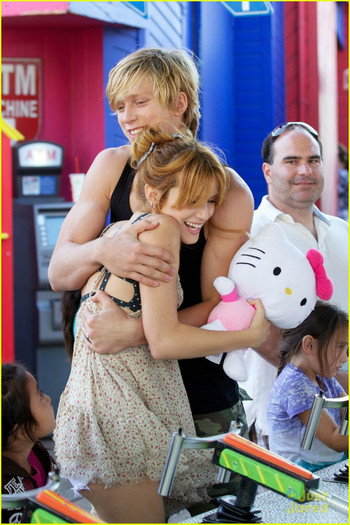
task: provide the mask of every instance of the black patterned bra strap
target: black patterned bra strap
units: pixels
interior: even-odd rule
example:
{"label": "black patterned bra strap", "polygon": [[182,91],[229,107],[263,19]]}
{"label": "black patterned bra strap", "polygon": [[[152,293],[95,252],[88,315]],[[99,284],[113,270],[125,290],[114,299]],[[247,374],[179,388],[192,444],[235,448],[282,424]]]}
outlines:
{"label": "black patterned bra strap", "polygon": [[[123,280],[132,284],[134,289],[134,293],[132,299],[129,301],[124,301],[120,299],[113,296],[109,296],[114,300],[114,302],[118,305],[129,309],[134,312],[139,311],[141,307],[141,303],[139,286],[139,282],[128,278],[119,278]],[[106,285],[111,273],[107,271],[99,288],[100,290],[104,291]],[[87,293],[82,296],[80,303],[82,303],[94,294]]]}
{"label": "black patterned bra strap", "polygon": [[[130,301],[124,301],[118,298],[110,296],[119,306],[125,307],[129,309],[134,312],[140,311],[141,307],[141,303],[139,286],[139,282],[128,278],[118,277],[121,279],[132,284],[134,289],[134,295]],[[111,275],[110,271],[106,270],[105,274],[101,283],[99,287],[100,290],[104,291],[107,283]],[[89,293],[83,295],[81,298],[80,304],[87,300],[93,294]],[[144,213],[137,218],[133,223],[135,223],[142,219],[150,213]],[[105,267],[101,267],[98,271],[102,271]]]}

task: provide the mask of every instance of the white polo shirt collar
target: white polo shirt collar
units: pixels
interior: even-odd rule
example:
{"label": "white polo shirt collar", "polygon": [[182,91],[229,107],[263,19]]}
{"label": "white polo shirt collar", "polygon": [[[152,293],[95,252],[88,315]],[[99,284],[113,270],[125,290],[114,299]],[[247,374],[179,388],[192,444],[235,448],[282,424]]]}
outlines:
{"label": "white polo shirt collar", "polygon": [[[284,213],[273,205],[269,200],[267,194],[263,198],[259,207],[266,217],[273,222],[275,221],[277,217],[288,222],[294,223],[295,222],[292,216],[288,214]],[[316,205],[314,205],[313,212],[315,216],[321,220],[330,227],[330,222],[324,214],[318,209]]]}

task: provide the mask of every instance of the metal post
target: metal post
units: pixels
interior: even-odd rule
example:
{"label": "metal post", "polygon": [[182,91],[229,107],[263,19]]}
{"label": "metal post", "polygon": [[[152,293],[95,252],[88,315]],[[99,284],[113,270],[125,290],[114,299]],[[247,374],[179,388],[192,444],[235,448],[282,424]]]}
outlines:
{"label": "metal post", "polygon": [[316,394],[314,399],[309,418],[303,438],[301,444],[301,448],[306,450],[310,450],[315,436],[321,414],[324,404],[325,399],[322,393]]}

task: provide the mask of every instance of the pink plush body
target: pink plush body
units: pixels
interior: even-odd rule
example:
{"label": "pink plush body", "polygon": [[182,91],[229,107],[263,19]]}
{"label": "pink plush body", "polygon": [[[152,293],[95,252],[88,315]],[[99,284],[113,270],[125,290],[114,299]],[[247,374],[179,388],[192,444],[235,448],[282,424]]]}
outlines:
{"label": "pink plush body", "polygon": [[232,302],[225,302],[222,300],[212,311],[207,322],[210,323],[218,319],[223,325],[227,331],[240,330],[248,328],[256,310],[243,298],[240,298]]}

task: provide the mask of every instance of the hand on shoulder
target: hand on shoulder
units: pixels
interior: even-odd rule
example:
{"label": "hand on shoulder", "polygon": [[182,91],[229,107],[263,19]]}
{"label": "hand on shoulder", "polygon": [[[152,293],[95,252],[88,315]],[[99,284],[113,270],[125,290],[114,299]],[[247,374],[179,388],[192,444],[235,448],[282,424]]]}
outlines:
{"label": "hand on shoulder", "polygon": [[148,243],[161,246],[165,244],[170,245],[175,241],[176,245],[180,243],[180,225],[176,219],[168,215],[160,213],[161,214],[156,213],[148,215],[147,219],[158,223],[158,227],[154,229],[145,231],[139,234],[139,240]]}
{"label": "hand on shoulder", "polygon": [[[172,254],[175,250],[173,244],[169,245],[168,238],[175,240],[176,236],[174,225],[179,227],[176,221],[168,217],[173,228],[171,232],[165,226],[164,215],[150,214],[135,223],[136,218],[140,216],[139,211],[128,221],[118,230],[118,224],[122,224],[122,222],[117,223],[110,228],[107,233],[113,234],[104,240],[105,244],[103,264],[110,270],[112,274],[136,280],[148,286],[158,286],[160,281],[167,281],[175,272],[173,265],[175,258]],[[116,254],[123,254],[117,258]],[[158,234],[152,235],[156,230]]]}

